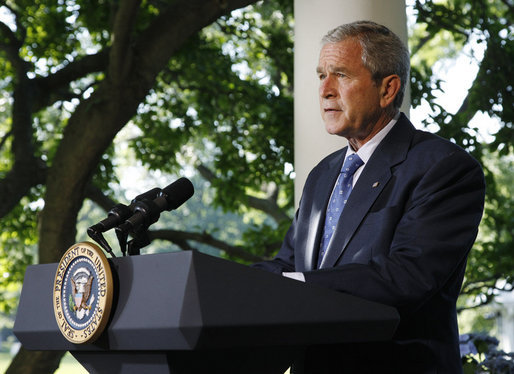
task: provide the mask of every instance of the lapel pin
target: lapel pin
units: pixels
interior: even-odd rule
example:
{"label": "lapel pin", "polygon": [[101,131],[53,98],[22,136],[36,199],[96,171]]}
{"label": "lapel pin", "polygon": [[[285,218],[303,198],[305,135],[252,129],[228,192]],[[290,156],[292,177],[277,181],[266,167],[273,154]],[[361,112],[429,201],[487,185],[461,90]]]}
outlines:
{"label": "lapel pin", "polygon": [[380,183],[379,182],[375,182],[372,186],[374,188],[378,187]]}

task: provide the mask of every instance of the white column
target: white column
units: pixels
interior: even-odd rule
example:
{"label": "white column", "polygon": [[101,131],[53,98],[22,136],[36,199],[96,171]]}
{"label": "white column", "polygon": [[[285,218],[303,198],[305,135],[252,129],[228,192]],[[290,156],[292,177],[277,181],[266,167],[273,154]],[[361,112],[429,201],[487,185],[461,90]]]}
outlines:
{"label": "white column", "polygon": [[[294,82],[295,144],[295,201],[297,207],[305,180],[310,170],[326,155],[346,145],[346,140],[341,137],[326,134],[320,115],[318,97],[318,81],[315,71],[318,61],[321,39],[326,32],[342,24],[360,20],[370,20],[385,25],[398,35],[407,43],[407,28],[405,6],[405,0],[295,0],[295,56],[294,60],[295,76]],[[408,91],[402,110],[408,114]]]}
{"label": "white column", "polygon": [[510,292],[503,292],[496,298],[497,304],[495,304],[495,309],[500,312],[500,317],[498,329],[500,344],[499,348],[506,352],[514,352],[514,291]]}

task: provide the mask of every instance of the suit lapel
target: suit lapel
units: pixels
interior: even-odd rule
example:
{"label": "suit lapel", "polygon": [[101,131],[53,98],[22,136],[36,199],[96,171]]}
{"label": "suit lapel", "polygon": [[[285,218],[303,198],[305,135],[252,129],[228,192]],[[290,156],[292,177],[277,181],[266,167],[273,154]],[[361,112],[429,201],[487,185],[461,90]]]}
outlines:
{"label": "suit lapel", "polygon": [[321,264],[320,268],[329,268],[334,266],[342,255],[348,244],[371,207],[378,197],[392,175],[392,167],[405,160],[415,129],[407,118],[402,114],[397,123],[376,149],[371,157],[368,161],[351,194],[338,222],[336,230]]}
{"label": "suit lapel", "polygon": [[307,236],[305,243],[304,270],[312,270],[316,268],[321,235],[322,236],[326,211],[333,187],[338,177],[347,151],[347,146],[340,150],[340,155],[329,162],[327,167],[321,171],[320,175],[316,178],[317,182],[313,194],[313,204],[309,223],[310,227],[306,232]]}

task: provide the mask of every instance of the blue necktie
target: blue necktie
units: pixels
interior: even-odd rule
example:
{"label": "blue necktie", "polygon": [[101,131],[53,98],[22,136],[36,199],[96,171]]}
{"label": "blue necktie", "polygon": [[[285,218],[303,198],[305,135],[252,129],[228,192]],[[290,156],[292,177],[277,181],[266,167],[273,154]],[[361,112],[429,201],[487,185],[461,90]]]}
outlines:
{"label": "blue necktie", "polygon": [[333,234],[342,211],[351,192],[353,180],[353,175],[358,168],[364,163],[357,154],[350,154],[345,160],[327,208],[324,229],[318,259],[318,268],[326,252],[328,245]]}

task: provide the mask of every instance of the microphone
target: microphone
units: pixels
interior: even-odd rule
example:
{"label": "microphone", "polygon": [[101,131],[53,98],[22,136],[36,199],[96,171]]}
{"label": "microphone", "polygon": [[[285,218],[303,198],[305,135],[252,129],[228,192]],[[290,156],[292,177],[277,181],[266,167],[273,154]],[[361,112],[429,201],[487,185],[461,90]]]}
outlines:
{"label": "microphone", "polygon": [[127,219],[115,229],[118,234],[131,232],[136,233],[145,230],[159,219],[161,211],[170,211],[176,209],[194,195],[194,187],[189,179],[182,177],[168,186],[162,189],[153,200],[146,198],[136,202],[134,205],[134,214]]}
{"label": "microphone", "polygon": [[107,252],[113,257],[116,257],[113,252],[111,247],[102,234],[104,232],[115,227],[128,218],[132,213],[135,205],[138,201],[150,198],[154,198],[161,193],[161,188],[154,188],[135,197],[129,206],[122,204],[115,205],[108,213],[108,217],[96,224],[88,228],[87,231],[88,236],[94,240]]}
{"label": "microphone", "polygon": [[122,204],[116,204],[108,213],[108,217],[96,224],[88,228],[88,232],[92,232],[101,233],[109,230],[117,226],[122,223],[133,214],[136,204],[140,201],[148,199],[154,199],[160,194],[162,190],[156,187],[146,192],[135,197],[131,202],[129,206]]}

